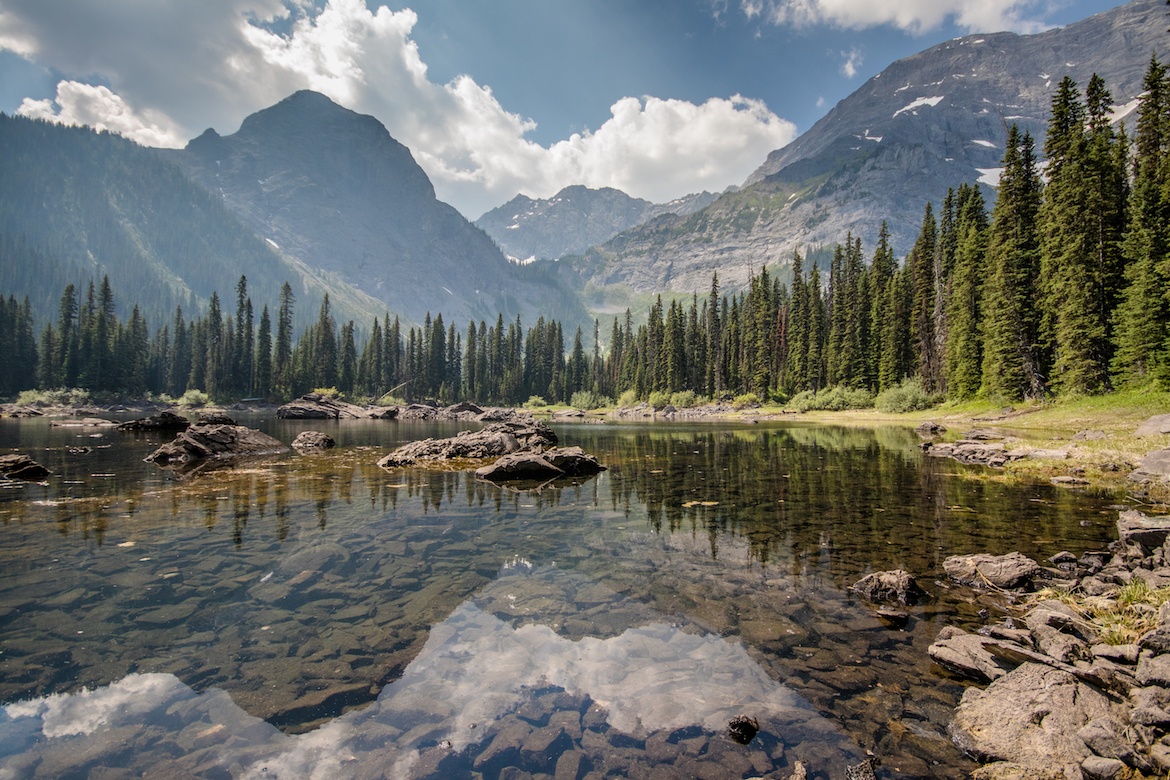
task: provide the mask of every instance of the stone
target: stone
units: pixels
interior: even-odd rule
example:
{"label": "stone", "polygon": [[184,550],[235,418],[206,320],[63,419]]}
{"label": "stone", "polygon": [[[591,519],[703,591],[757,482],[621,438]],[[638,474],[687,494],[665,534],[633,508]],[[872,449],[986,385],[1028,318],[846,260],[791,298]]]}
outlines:
{"label": "stone", "polygon": [[126,431],[183,430],[190,426],[190,421],[186,418],[169,411],[162,411],[157,414],[127,422],[118,426],[118,430]]}
{"label": "stone", "polygon": [[1026,766],[1015,762],[1003,761],[985,765],[973,771],[970,776],[971,780],[1069,780],[1069,775],[1061,768]]}
{"label": "stone", "polygon": [[1170,474],[1170,447],[1150,452],[1127,477],[1129,481],[1137,483],[1157,483],[1166,481]]}
{"label": "stone", "polygon": [[551,463],[543,455],[533,452],[517,452],[504,455],[493,463],[476,469],[475,473],[478,478],[494,482],[517,481],[540,481],[553,479],[567,475],[564,471]]}
{"label": "stone", "polygon": [[277,410],[277,416],[282,419],[365,419],[371,416],[368,410],[362,407],[316,393],[309,393],[281,406]]}
{"label": "stone", "polygon": [[1094,754],[1106,758],[1113,758],[1136,768],[1148,768],[1146,759],[1135,752],[1131,741],[1121,736],[1126,728],[1124,724],[1108,716],[1104,716],[1093,720],[1077,731],[1077,735]]}
{"label": "stone", "polygon": [[1150,417],[1140,425],[1135,432],[1135,436],[1146,437],[1170,434],[1170,414],[1163,414]]}
{"label": "stone", "polygon": [[970,688],[965,691],[950,727],[950,734],[956,745],[981,761],[1011,761],[1027,767],[1050,769],[1080,764],[1090,753],[1077,732],[1094,720],[1111,715],[1115,709],[1106,695],[1081,682],[1073,675],[1065,671],[1034,663],[1026,663],[994,682],[985,690]]}
{"label": "stone", "polygon": [[1126,776],[1126,768],[1124,763],[1114,758],[1106,758],[1098,756],[1090,756],[1081,763],[1081,770],[1087,780],[1120,780]]}
{"label": "stone", "polygon": [[1142,686],[1156,685],[1166,688],[1170,688],[1170,655],[1155,655],[1148,650],[1143,652],[1137,667],[1136,678]]}
{"label": "stone", "polygon": [[913,605],[924,599],[926,595],[909,573],[901,569],[871,573],[854,584],[851,589],[866,600],[876,603],[893,603],[906,606]]}
{"label": "stone", "polygon": [[759,724],[756,719],[742,715],[734,716],[729,722],[727,732],[729,737],[734,741],[742,745],[748,745],[759,731]]}
{"label": "stone", "polygon": [[299,452],[303,452],[328,449],[335,447],[336,443],[334,439],[325,433],[318,431],[309,430],[302,432],[296,436],[292,443],[292,447]]}
{"label": "stone", "polygon": [[522,451],[540,452],[557,444],[557,436],[547,424],[528,418],[519,418],[515,420],[492,423],[477,431],[463,431],[454,437],[443,439],[426,439],[401,446],[377,462],[381,468],[391,468],[429,462],[441,462],[456,459],[482,459],[501,456]]}
{"label": "stone", "polygon": [[971,634],[953,626],[945,626],[939,633],[935,641],[928,649],[929,657],[943,667],[962,676],[979,680],[994,681],[1004,676],[1010,667],[1004,665],[985,649],[984,644],[987,640],[975,634]]}
{"label": "stone", "polygon": [[1135,644],[1118,645],[1095,644],[1090,647],[1091,653],[1096,657],[1127,664],[1134,665],[1138,663],[1140,647]]}
{"label": "stone", "polygon": [[49,423],[50,427],[70,427],[93,428],[107,428],[116,427],[120,424],[114,421],[100,418],[87,417],[71,420],[54,420]]}
{"label": "stone", "polygon": [[52,472],[26,455],[18,453],[0,455],[0,478],[16,480],[39,481],[49,476]]}
{"label": "stone", "polygon": [[1123,546],[1133,543],[1140,545],[1145,555],[1150,555],[1157,548],[1163,546],[1170,535],[1170,516],[1148,516],[1136,510],[1128,510],[1120,513],[1117,523],[1118,535],[1118,543]]}
{"label": "stone", "polygon": [[162,445],[144,459],[162,466],[184,464],[204,460],[280,453],[289,450],[281,442],[257,430],[243,426],[223,425],[210,425],[201,423],[192,426],[179,434],[172,442]]}
{"label": "stone", "polygon": [[1029,456],[1026,450],[1009,450],[1004,442],[990,442],[978,440],[961,440],[953,443],[936,443],[926,442],[923,446],[925,454],[936,457],[949,457],[960,462],[975,465],[984,465],[994,467],[1002,467],[1008,463]]}
{"label": "stone", "polygon": [[931,421],[925,421],[914,429],[922,438],[930,438],[940,436],[947,431],[946,427],[939,423]]}
{"label": "stone", "polygon": [[944,569],[951,578],[961,583],[976,586],[989,586],[997,588],[1012,589],[1027,586],[1043,571],[1037,563],[1018,552],[1013,552],[999,556],[984,554],[952,556],[944,560]]}
{"label": "stone", "polygon": [[1140,725],[1164,728],[1170,724],[1170,690],[1159,686],[1134,687],[1130,693],[1130,701],[1132,708],[1130,712],[1130,721]]}
{"label": "stone", "polygon": [[224,411],[220,409],[211,409],[200,412],[198,416],[198,423],[206,425],[236,425],[236,421]]}

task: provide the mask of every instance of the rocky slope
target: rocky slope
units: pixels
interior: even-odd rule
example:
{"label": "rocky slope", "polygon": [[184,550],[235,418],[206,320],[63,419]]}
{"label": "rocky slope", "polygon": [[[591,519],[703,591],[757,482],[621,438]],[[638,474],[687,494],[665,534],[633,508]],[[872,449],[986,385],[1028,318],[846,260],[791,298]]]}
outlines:
{"label": "rocky slope", "polygon": [[535,313],[579,319],[575,300],[550,283],[539,281],[507,261],[488,235],[471,225],[452,207],[436,199],[432,185],[407,148],[393,139],[378,120],[343,108],[318,93],[303,90],[247,118],[236,133],[224,137],[210,129],[170,156],[191,176],[216,195],[287,260],[320,270],[380,300],[390,311],[420,323],[427,313],[443,313],[449,322],[464,323],[470,318],[495,320],[497,313],[535,319]]}
{"label": "rocky slope", "polygon": [[869,254],[882,220],[888,220],[897,254],[907,252],[917,233],[926,201],[941,202],[948,188],[975,181],[995,183],[1009,124],[1016,123],[1036,136],[1041,148],[1052,92],[1066,74],[1083,88],[1095,71],[1105,78],[1121,115],[1132,108],[1151,54],[1167,49],[1165,6],[1158,0],[1136,1],[1060,29],[1029,36],[1006,33],[973,35],[953,40],[892,64],[853,93],[789,146],[774,152],[743,186],[690,216],[662,217],[623,233],[565,267],[575,284],[620,285],[641,292],[706,290],[715,269],[726,287],[743,285],[751,269],[788,261],[794,249],[841,241],[849,230],[861,237]]}
{"label": "rocky slope", "polygon": [[664,204],[655,204],[612,188],[591,189],[583,186],[569,186],[548,199],[533,199],[521,194],[507,203],[484,214],[473,223],[489,234],[509,257],[519,260],[556,259],[568,254],[579,254],[614,237],[624,231],[665,214],[689,215],[713,202],[717,196],[708,192],[689,195]]}

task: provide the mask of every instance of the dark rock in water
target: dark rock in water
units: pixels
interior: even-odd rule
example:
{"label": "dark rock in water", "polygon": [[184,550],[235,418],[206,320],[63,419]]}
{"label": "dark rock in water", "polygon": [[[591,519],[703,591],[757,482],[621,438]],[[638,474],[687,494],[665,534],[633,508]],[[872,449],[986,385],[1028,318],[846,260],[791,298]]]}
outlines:
{"label": "dark rock in water", "polygon": [[1139,544],[1147,555],[1152,553],[1156,548],[1163,546],[1170,535],[1170,516],[1148,516],[1136,510],[1128,510],[1120,513],[1117,523],[1118,533],[1118,540],[1121,545],[1133,543]]}
{"label": "dark rock in water", "polygon": [[504,455],[493,463],[476,470],[476,476],[494,482],[536,480],[545,480],[563,477],[590,476],[606,469],[595,457],[586,453],[579,447],[567,448],[552,448],[542,453],[530,452],[521,452]]}
{"label": "dark rock in water", "polygon": [[35,407],[30,406],[10,405],[5,408],[5,412],[8,416],[16,418],[35,417],[43,416],[44,413]]}
{"label": "dark rock in water", "polygon": [[198,423],[205,425],[236,425],[236,421],[221,410],[209,410],[198,413]]}
{"label": "dark rock in water", "polygon": [[7,479],[15,479],[31,481],[39,481],[49,476],[52,472],[26,455],[17,453],[0,455],[0,477]]}
{"label": "dark rock in water", "polygon": [[318,431],[303,431],[296,437],[292,443],[292,447],[299,452],[328,449],[336,446],[335,440],[326,434]]}
{"label": "dark rock in water", "polygon": [[445,439],[428,439],[404,445],[378,461],[378,465],[384,468],[414,465],[420,462],[440,462],[456,459],[481,459],[501,456],[522,451],[540,451],[557,444],[557,435],[547,424],[528,418],[517,418],[511,421],[490,424],[479,431],[463,431],[454,437]]}
{"label": "dark rock in water", "polygon": [[184,430],[191,425],[189,419],[168,411],[163,411],[158,414],[124,423],[117,427],[120,431],[168,430]]}
{"label": "dark rock in water", "polygon": [[369,412],[362,407],[348,403],[316,393],[309,393],[278,408],[277,416],[282,419],[362,419],[370,417]]}
{"label": "dark rock in water", "polygon": [[874,768],[874,759],[867,759],[855,765],[846,767],[845,776],[846,780],[876,780],[876,776]]}
{"label": "dark rock in water", "polygon": [[951,443],[939,443],[927,442],[922,445],[926,454],[935,457],[949,457],[960,462],[975,465],[984,465],[994,467],[1003,467],[1006,463],[1027,457],[1028,453],[1023,450],[1008,450],[1005,443],[966,439]]}
{"label": "dark rock in water", "polygon": [[931,421],[925,421],[914,429],[922,438],[930,438],[940,436],[947,431],[946,427],[938,423]]}
{"label": "dark rock in water", "polygon": [[729,722],[728,727],[728,736],[734,741],[743,745],[749,744],[759,731],[759,724],[756,719],[742,715],[733,717]]}
{"label": "dark rock in water", "polygon": [[998,679],[1007,673],[1008,667],[986,650],[984,638],[964,631],[954,626],[945,626],[939,633],[935,641],[928,649],[929,658],[953,673],[972,679],[991,681]]}
{"label": "dark rock in water", "polygon": [[911,605],[917,603],[927,595],[917,584],[912,576],[903,569],[888,571],[876,572],[864,577],[852,586],[852,590],[869,601],[876,603],[891,603],[903,605]]}
{"label": "dark rock in water", "polygon": [[172,442],[161,446],[144,459],[149,462],[154,462],[160,465],[181,464],[204,460],[285,452],[288,448],[279,441],[257,430],[241,426],[205,424],[201,423],[192,426],[178,435]]}
{"label": "dark rock in water", "polygon": [[983,554],[952,556],[944,560],[944,569],[951,578],[964,584],[981,587],[988,586],[1007,589],[1021,588],[1030,585],[1033,579],[1044,572],[1038,564],[1017,551],[999,556]]}

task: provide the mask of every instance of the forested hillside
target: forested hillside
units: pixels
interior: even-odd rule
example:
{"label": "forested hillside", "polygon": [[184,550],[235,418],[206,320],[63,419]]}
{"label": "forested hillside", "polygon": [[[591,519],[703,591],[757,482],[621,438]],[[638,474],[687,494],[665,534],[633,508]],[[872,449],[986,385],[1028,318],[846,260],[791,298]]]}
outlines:
{"label": "forested hillside", "polygon": [[113,134],[0,115],[0,247],[0,289],[19,298],[28,297],[37,320],[56,310],[57,299],[68,283],[80,287],[108,276],[113,288],[131,293],[143,316],[157,324],[180,305],[190,312],[205,308],[213,291],[244,273],[257,293],[274,300],[285,280],[291,281],[307,304],[318,304],[329,289],[348,318],[383,311],[382,304],[345,291],[323,275],[289,264],[231,214],[220,201],[189,181],[176,166],[161,159],[159,154]]}

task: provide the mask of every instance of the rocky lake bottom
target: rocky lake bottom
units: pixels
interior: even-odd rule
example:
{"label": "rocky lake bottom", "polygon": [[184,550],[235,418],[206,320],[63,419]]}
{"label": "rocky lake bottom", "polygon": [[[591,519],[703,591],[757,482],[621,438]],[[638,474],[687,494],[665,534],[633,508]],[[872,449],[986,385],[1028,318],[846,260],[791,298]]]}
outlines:
{"label": "rocky lake bottom", "polygon": [[[712,423],[555,425],[562,443],[582,446],[609,468],[600,475],[524,490],[497,487],[463,471],[377,468],[376,460],[403,442],[452,434],[467,425],[378,420],[311,423],[241,418],[287,443],[305,429],[325,430],[339,445],[327,453],[271,457],[181,476],[141,460],[168,436],[49,426],[45,420],[0,420],[0,451],[23,451],[54,471],[44,483],[7,484],[0,492],[0,778],[163,776],[234,777],[791,777],[799,761],[813,778],[834,778],[872,754],[880,777],[956,778],[976,766],[949,739],[946,728],[966,684],[932,664],[926,650],[944,625],[979,626],[1003,604],[945,580],[941,562],[955,553],[1020,551],[1036,559],[1103,548],[1115,534],[1114,497],[982,479],[977,469],[921,455],[913,430]],[[912,572],[930,596],[901,620],[878,614],[848,590],[864,574],[898,568]],[[741,714],[757,721],[760,731],[744,745],[728,737],[728,722]]]}

